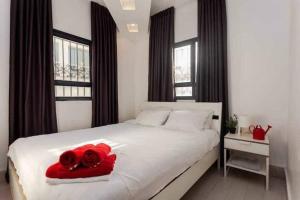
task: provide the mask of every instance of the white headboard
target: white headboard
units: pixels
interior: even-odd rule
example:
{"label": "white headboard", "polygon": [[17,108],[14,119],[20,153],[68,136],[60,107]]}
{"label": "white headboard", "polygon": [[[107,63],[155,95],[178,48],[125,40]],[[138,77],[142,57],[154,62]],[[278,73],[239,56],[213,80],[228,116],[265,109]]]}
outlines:
{"label": "white headboard", "polygon": [[170,108],[176,110],[182,109],[195,110],[210,110],[214,111],[214,116],[218,116],[218,119],[214,119],[213,122],[213,126],[212,128],[216,130],[220,133],[221,127],[221,121],[222,107],[222,103],[211,103],[193,102],[145,102],[140,106],[139,111],[146,109],[158,107],[165,107]]}

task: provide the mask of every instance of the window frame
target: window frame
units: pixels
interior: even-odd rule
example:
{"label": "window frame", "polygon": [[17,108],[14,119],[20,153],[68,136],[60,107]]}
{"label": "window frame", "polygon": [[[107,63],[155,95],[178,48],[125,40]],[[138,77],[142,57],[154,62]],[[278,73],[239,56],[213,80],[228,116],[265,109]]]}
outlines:
{"label": "window frame", "polygon": [[92,41],[84,38],[67,33],[56,29],[53,29],[53,39],[54,37],[54,36],[60,38],[74,42],[86,45],[87,46],[89,46],[89,61],[90,67],[89,65],[90,78],[90,82],[69,81],[61,80],[55,80],[55,76],[54,79],[54,86],[67,86],[86,87],[90,87],[91,89],[91,96],[89,97],[57,97],[55,96],[56,101],[91,101],[92,99],[92,52],[91,53],[92,45]]}
{"label": "window frame", "polygon": [[[191,80],[190,82],[174,83],[175,96],[175,100],[194,100],[195,98],[195,94],[196,76],[195,78],[196,72],[196,42],[198,42],[198,37],[196,37],[191,39],[190,39],[175,43],[174,46],[174,68],[175,66],[175,49],[178,48],[189,45],[191,45],[191,64],[190,62],[191,70]],[[192,96],[176,96],[176,88],[180,88],[181,87],[192,87]],[[174,76],[175,74],[175,67],[174,69]]]}

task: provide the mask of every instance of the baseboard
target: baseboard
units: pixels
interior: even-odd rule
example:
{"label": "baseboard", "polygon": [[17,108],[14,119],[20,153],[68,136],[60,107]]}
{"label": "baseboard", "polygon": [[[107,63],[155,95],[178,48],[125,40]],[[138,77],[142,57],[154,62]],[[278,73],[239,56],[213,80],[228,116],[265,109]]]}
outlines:
{"label": "baseboard", "polygon": [[290,200],[292,200],[291,193],[291,186],[289,174],[287,168],[284,168],[285,175],[286,179],[287,195],[287,199]]}

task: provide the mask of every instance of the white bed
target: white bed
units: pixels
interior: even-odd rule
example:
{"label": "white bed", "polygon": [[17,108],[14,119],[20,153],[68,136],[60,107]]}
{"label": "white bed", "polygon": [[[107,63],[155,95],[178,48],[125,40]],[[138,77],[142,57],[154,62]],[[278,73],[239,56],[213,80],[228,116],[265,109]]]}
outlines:
{"label": "white bed", "polygon": [[[10,166],[11,183],[14,199],[21,199],[34,200],[41,199],[45,200],[52,199],[62,200],[75,199],[103,200],[136,199],[179,199],[191,186],[218,158],[218,151],[220,124],[220,120],[214,120],[213,129],[209,130],[205,130],[197,133],[169,130],[161,127],[149,127],[135,124],[125,123],[97,128],[73,131],[62,133],[20,139],[11,145],[8,154],[11,161]],[[117,154],[117,160],[114,171],[109,181],[86,183],[54,185],[50,185],[46,183],[44,173],[48,166],[56,161],[61,152],[67,149],[80,145],[88,143],[98,143],[105,142],[109,144],[113,147],[113,151]],[[177,109],[208,109],[213,110],[215,115],[221,115],[221,103],[147,103],[142,107],[160,107],[158,106],[171,107]]]}

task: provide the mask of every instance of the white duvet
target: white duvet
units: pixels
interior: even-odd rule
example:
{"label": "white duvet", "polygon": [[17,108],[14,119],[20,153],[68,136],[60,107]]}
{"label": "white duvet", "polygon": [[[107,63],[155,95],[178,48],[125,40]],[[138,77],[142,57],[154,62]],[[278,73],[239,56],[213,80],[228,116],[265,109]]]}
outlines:
{"label": "white duvet", "polygon": [[[13,162],[19,176],[20,183],[28,200],[116,200],[139,199],[149,199],[157,193],[176,177],[204,156],[209,151],[219,143],[219,135],[214,130],[207,130],[197,133],[175,131],[157,127],[149,127],[126,123],[113,125],[97,128],[73,131],[62,133],[24,138],[19,139],[10,146],[8,155]],[[46,182],[45,172],[48,166],[57,161],[60,154],[66,150],[81,145],[89,143],[97,144],[103,142],[110,144],[117,156],[115,168],[109,181],[103,181],[86,183],[82,183],[51,185]]]}

